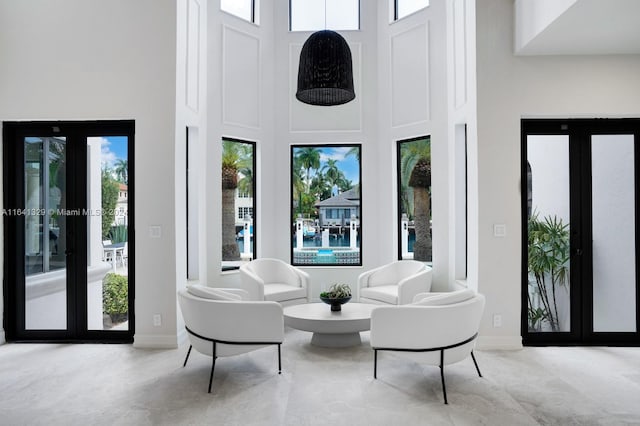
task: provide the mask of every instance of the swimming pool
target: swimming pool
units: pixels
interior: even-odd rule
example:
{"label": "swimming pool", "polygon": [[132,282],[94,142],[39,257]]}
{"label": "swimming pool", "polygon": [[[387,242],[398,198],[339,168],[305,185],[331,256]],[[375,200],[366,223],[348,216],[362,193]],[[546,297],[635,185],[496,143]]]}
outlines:
{"label": "swimming pool", "polygon": [[360,250],[347,247],[333,247],[329,248],[315,247],[305,247],[302,249],[293,249],[293,263],[297,265],[299,264],[306,265],[321,265],[325,264],[330,265],[356,265],[360,264]]}

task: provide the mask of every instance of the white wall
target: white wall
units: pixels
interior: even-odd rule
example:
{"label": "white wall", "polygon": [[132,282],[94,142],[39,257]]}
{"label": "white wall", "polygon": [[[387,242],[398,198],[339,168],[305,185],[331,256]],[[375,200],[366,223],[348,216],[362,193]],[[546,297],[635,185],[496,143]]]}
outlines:
{"label": "white wall", "polygon": [[221,168],[222,138],[227,137],[256,142],[256,203],[257,211],[254,226],[257,235],[256,248],[259,257],[274,256],[272,252],[273,239],[282,234],[274,233],[274,217],[282,212],[273,203],[273,172],[277,166],[273,146],[274,136],[273,131],[275,114],[273,101],[274,93],[274,64],[273,25],[274,7],[271,0],[261,0],[259,26],[221,11],[218,4],[209,6],[208,17],[207,79],[208,83],[207,99],[206,176],[206,221],[206,264],[208,285],[217,287],[232,286],[238,281],[238,271],[221,273]]}
{"label": "white wall", "polygon": [[[640,55],[614,56],[517,57],[513,55],[513,2],[509,0],[485,0],[477,11],[477,95],[478,127],[477,152],[473,153],[478,166],[478,229],[473,231],[478,234],[478,289],[487,296],[486,312],[481,327],[479,344],[485,347],[518,347],[521,343],[520,333],[521,297],[521,243],[520,120],[524,117],[581,117],[640,116]],[[506,224],[507,233],[504,238],[493,237],[493,225],[497,223]],[[493,314],[502,314],[502,328],[493,328],[491,322]]]}
{"label": "white wall", "polygon": [[[433,290],[444,290],[449,288],[454,276],[449,267],[449,228],[452,224],[450,207],[449,178],[450,166],[448,157],[450,150],[447,127],[448,110],[447,9],[445,1],[432,1],[430,6],[390,25],[386,12],[378,15],[378,70],[379,74],[378,97],[378,152],[377,175],[372,175],[380,204],[394,207],[376,210],[379,230],[379,252],[378,265],[397,258],[398,249],[397,174],[397,141],[427,135],[431,135],[432,197]],[[379,11],[386,11],[387,2],[383,0],[379,2]]]}
{"label": "white wall", "polygon": [[[0,120],[68,120],[135,119],[135,202],[136,206],[135,231],[136,332],[135,340],[136,346],[176,346],[176,203],[175,113],[176,95],[176,2],[172,0],[114,0],[107,2],[96,0],[36,0],[25,2],[2,0],[0,4]],[[161,239],[151,239],[148,232],[151,225],[162,226]],[[152,316],[159,312],[163,319],[162,327],[153,327]]]}
{"label": "white wall", "polygon": [[[480,344],[486,347],[520,347],[521,238],[520,233],[520,118],[539,116],[564,117],[640,116],[640,57],[636,56],[513,57],[513,3],[509,0],[485,0],[477,11],[473,0],[433,1],[431,7],[389,27],[385,1],[362,3],[362,31],[343,33],[355,55],[357,97],[349,114],[317,113],[293,99],[298,49],[309,33],[288,33],[286,2],[263,1],[260,27],[220,12],[214,4],[152,0],[99,2],[75,0],[16,2],[0,0],[0,49],[3,53],[0,73],[0,120],[135,118],[136,122],[136,346],[175,346],[180,322],[174,292],[186,283],[184,197],[184,125],[199,127],[200,168],[207,184],[197,189],[202,201],[198,215],[205,237],[200,246],[200,280],[214,286],[233,284],[238,273],[220,273],[220,138],[225,135],[258,142],[258,255],[289,259],[289,204],[289,146],[294,143],[359,142],[363,150],[363,225],[378,232],[367,232],[363,244],[363,268],[310,268],[317,293],[323,284],[337,280],[353,282],[361,271],[396,258],[396,250],[395,140],[430,133],[433,139],[434,258],[437,286],[448,286],[458,268],[456,248],[448,241],[459,241],[458,223],[450,220],[460,201],[451,196],[459,179],[456,163],[459,147],[452,143],[462,124],[467,124],[468,154],[469,251],[467,285],[487,295],[486,313],[482,322]],[[410,61],[411,50],[401,47],[420,34],[427,36],[419,52],[426,52],[425,87],[429,101],[411,98],[418,110],[407,113],[405,99],[393,99],[392,86],[400,93],[410,94],[401,78],[394,77],[392,60]],[[195,37],[186,31],[186,19],[201,22],[198,64],[188,57]],[[245,86],[234,70],[245,61],[253,68],[240,76],[253,79]],[[506,237],[493,237],[493,224],[506,224]],[[161,239],[149,238],[149,226],[161,226]],[[503,327],[492,328],[491,315],[503,315]],[[164,325],[153,328],[152,315],[161,313]],[[240,105],[248,105],[246,117],[237,113]],[[189,13],[198,7],[198,19]],[[194,77],[194,65],[202,74]]]}
{"label": "white wall", "polygon": [[477,220],[478,205],[477,190],[477,143],[476,108],[476,52],[475,0],[454,0],[446,3],[447,41],[447,121],[448,161],[447,188],[449,196],[448,203],[450,221],[448,228],[449,251],[448,258],[449,281],[453,279],[458,280],[467,287],[477,290],[478,257]]}
{"label": "white wall", "polygon": [[[174,228],[176,233],[175,248],[175,290],[183,289],[187,283],[187,269],[189,269],[190,284],[207,282],[206,240],[201,231],[206,229],[207,218],[205,201],[206,197],[206,186],[203,182],[207,167],[206,159],[207,145],[207,66],[208,2],[203,0],[178,0],[176,13],[175,98],[175,140],[173,156],[175,172],[174,182],[175,188],[175,201],[173,207],[175,214]],[[176,310],[176,330],[179,341],[186,338],[183,318],[179,311],[174,291],[173,300]],[[187,127],[189,148],[189,181],[187,182],[186,166],[187,160]],[[190,261],[187,266],[187,209],[189,216],[189,226],[188,253]],[[187,184],[189,196],[187,201]]]}
{"label": "white wall", "polygon": [[209,131],[208,164],[215,164],[207,171],[208,192],[208,283],[214,286],[234,285],[238,278],[237,272],[220,273],[220,190],[219,185],[220,137],[227,136],[256,141],[258,150],[257,247],[259,257],[274,257],[290,261],[290,145],[297,144],[362,143],[363,267],[306,267],[312,278],[314,298],[325,287],[336,281],[347,282],[354,286],[361,271],[397,259],[396,140],[429,134],[438,142],[431,152],[439,166],[434,166],[434,219],[439,225],[434,231],[434,249],[435,281],[445,287],[450,279],[448,268],[448,243],[449,209],[447,185],[446,85],[438,83],[446,80],[446,61],[445,2],[435,2],[431,7],[395,24],[389,25],[387,0],[361,2],[361,31],[341,31],[352,51],[356,100],[342,106],[326,107],[310,106],[295,100],[299,52],[311,32],[288,32],[288,2],[262,2],[259,27],[216,10],[210,11],[209,58]]}
{"label": "white wall", "polygon": [[[329,107],[313,106],[302,103],[295,98],[300,50],[311,32],[288,32],[288,2],[277,2],[274,29],[276,43],[275,50],[275,109],[278,113],[275,118],[275,137],[273,142],[274,166],[271,172],[271,187],[264,193],[270,196],[276,208],[272,220],[274,231],[269,240],[271,244],[264,254],[290,261],[290,245],[289,238],[291,226],[290,209],[290,148],[292,144],[361,143],[361,224],[362,228],[361,255],[364,267],[371,267],[378,262],[379,233],[375,231],[385,232],[380,224],[378,214],[381,210],[379,179],[376,174],[386,174],[385,170],[378,169],[377,108],[379,101],[377,86],[378,70],[376,64],[376,5],[372,2],[361,2],[361,31],[339,31],[351,48],[356,99],[347,104]],[[312,282],[311,296],[317,300],[319,293],[334,282],[346,282],[355,290],[357,277],[362,272],[363,267],[310,267],[304,269],[310,274]]]}
{"label": "white wall", "polygon": [[541,33],[555,20],[577,2],[577,0],[515,0],[515,12],[514,16],[516,21],[515,42],[515,51],[519,51]]}

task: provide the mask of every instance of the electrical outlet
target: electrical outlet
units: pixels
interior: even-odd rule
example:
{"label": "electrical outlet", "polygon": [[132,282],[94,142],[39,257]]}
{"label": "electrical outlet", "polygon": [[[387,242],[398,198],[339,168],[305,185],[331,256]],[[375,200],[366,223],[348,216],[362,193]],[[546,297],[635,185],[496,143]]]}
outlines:
{"label": "electrical outlet", "polygon": [[494,314],[493,317],[493,326],[494,328],[498,328],[502,326],[502,316],[499,314]]}
{"label": "electrical outlet", "polygon": [[161,319],[161,315],[159,314],[154,314],[153,317],[153,325],[157,327],[157,326],[161,326],[162,321]]}

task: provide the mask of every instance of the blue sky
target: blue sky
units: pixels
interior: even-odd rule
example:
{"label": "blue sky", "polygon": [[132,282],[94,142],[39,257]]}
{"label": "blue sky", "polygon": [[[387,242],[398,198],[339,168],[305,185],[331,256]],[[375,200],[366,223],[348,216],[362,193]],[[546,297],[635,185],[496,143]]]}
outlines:
{"label": "blue sky", "polygon": [[[355,185],[359,183],[359,163],[356,157],[346,155],[348,151],[353,147],[351,146],[338,146],[334,147],[318,146],[317,149],[321,151],[320,160],[320,170],[326,163],[327,159],[335,159],[339,168],[351,182]],[[293,148],[297,150],[299,148]]]}
{"label": "blue sky", "polygon": [[99,138],[101,141],[101,162],[111,168],[118,159],[127,159],[127,152],[128,138],[125,136],[109,136]]}

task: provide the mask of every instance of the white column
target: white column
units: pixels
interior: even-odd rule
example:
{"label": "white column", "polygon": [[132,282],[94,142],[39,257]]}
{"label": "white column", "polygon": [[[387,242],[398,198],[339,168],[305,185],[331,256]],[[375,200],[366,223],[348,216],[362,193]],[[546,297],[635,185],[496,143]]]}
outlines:
{"label": "white column", "polygon": [[243,251],[246,256],[249,257],[252,255],[250,247],[251,235],[251,231],[252,219],[250,215],[245,215],[244,220],[243,244],[244,246]]}
{"label": "white column", "polygon": [[296,248],[300,251],[303,247],[303,220],[300,214],[296,219]]}
{"label": "white column", "polygon": [[329,229],[325,229],[323,230],[322,231],[322,247],[329,247]]}
{"label": "white column", "polygon": [[408,258],[408,244],[409,234],[408,223],[408,219],[407,215],[403,212],[401,220],[401,241],[402,255],[402,259]]}
{"label": "white column", "polygon": [[351,216],[350,225],[350,248],[354,249],[357,248],[357,220],[354,214]]}

